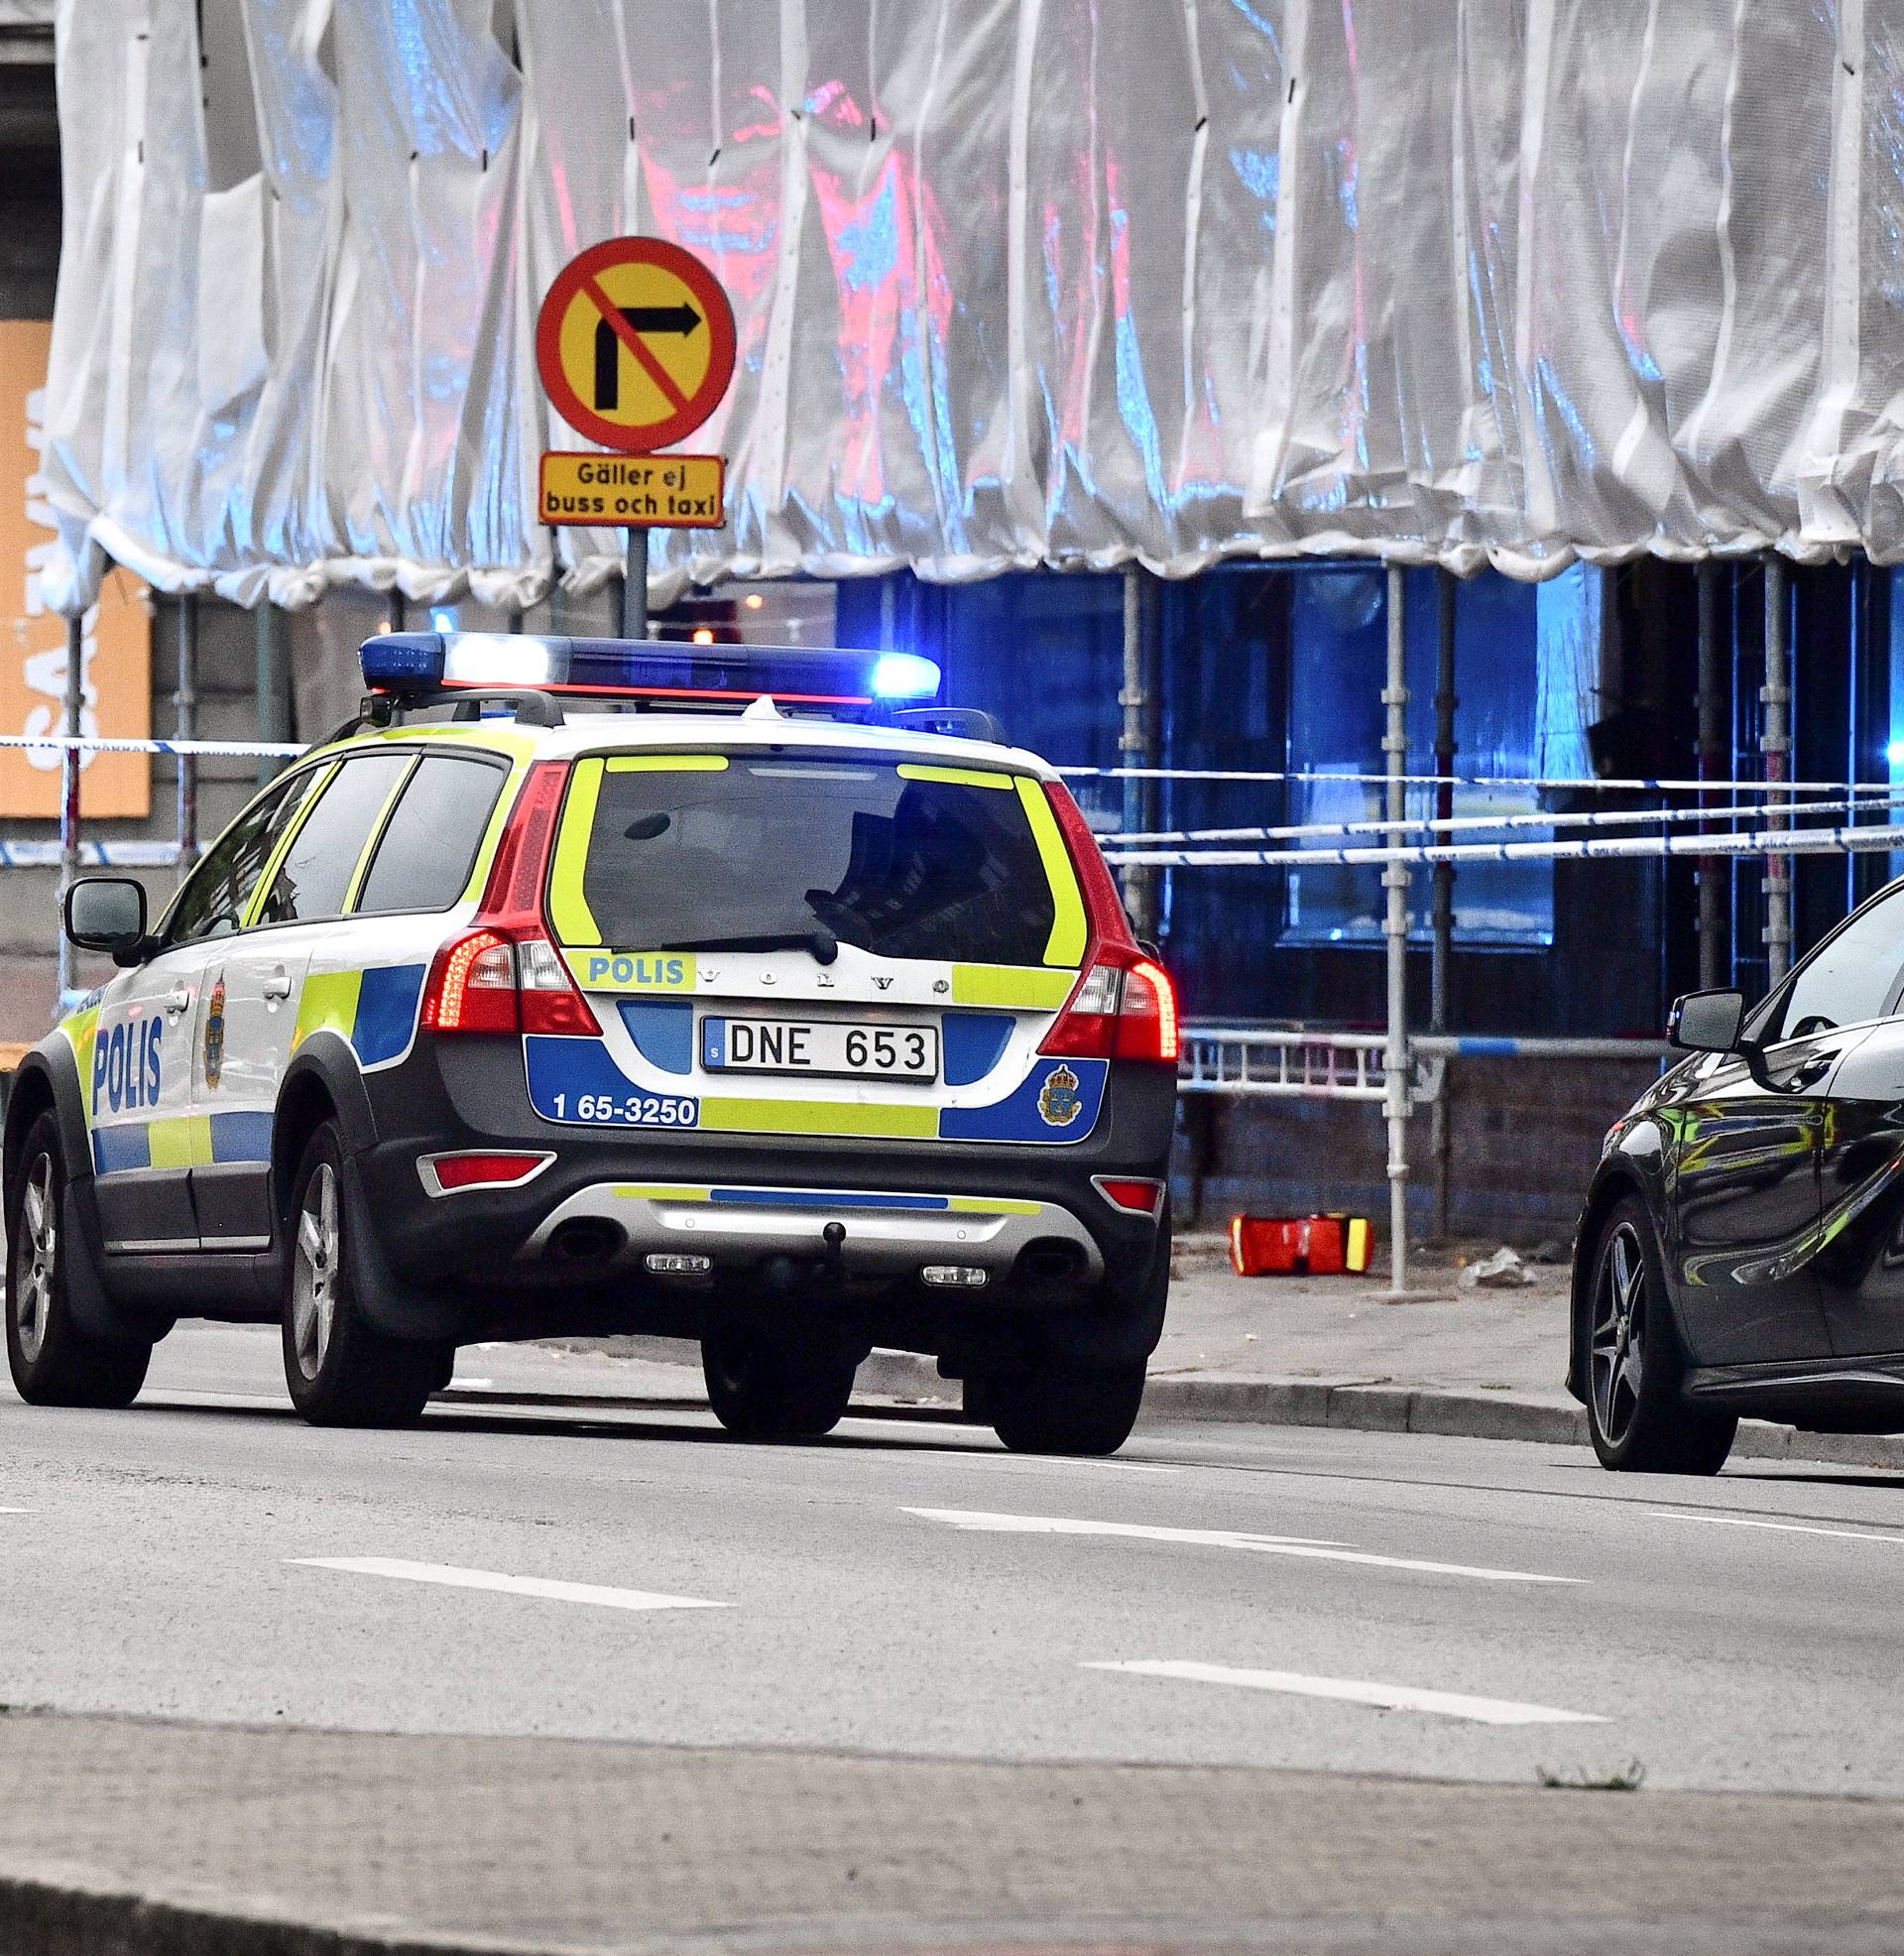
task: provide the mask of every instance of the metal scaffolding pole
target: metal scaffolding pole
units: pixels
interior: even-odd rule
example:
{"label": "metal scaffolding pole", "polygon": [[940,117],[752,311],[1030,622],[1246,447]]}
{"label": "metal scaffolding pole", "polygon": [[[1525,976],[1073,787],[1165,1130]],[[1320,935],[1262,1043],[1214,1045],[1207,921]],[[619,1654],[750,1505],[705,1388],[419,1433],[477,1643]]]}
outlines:
{"label": "metal scaffolding pole", "polygon": [[[183,742],[196,737],[196,599],[188,594],[179,597],[178,611],[178,668],[175,706],[176,738]],[[197,857],[197,763],[195,757],[182,753],[177,757],[177,830],[178,846],[178,875],[181,882],[189,873]]]}
{"label": "metal scaffolding pole", "polygon": [[[1411,1109],[1406,982],[1410,872],[1406,863],[1392,863],[1384,870],[1387,1000],[1384,1111],[1388,1130],[1388,1175],[1390,1194],[1391,1278],[1388,1295],[1399,1297],[1407,1292],[1407,1130]],[[1381,698],[1387,714],[1383,746],[1386,762],[1386,819],[1400,822],[1406,815],[1406,789],[1403,779],[1407,768],[1405,634],[1405,572],[1393,564],[1387,571],[1387,675]]]}
{"label": "metal scaffolding pole", "polygon": [[[260,604],[255,614],[255,638],[258,739],[261,746],[285,742],[291,738],[290,715],[285,709],[285,672],[280,657],[280,615],[277,607],[268,600]],[[259,756],[255,777],[260,787],[272,779],[286,764],[279,757]]]}
{"label": "metal scaffolding pole", "polygon": [[[1123,681],[1118,699],[1123,710],[1120,755],[1127,768],[1153,768],[1159,765],[1159,704],[1154,672],[1155,608],[1151,577],[1134,562],[1125,567],[1123,589]],[[1123,871],[1125,900],[1140,938],[1151,939],[1157,934],[1159,912],[1157,897],[1159,871],[1152,865],[1131,865]],[[1154,825],[1160,785],[1151,781],[1127,778],[1124,784],[1123,816],[1127,832],[1142,832]]]}
{"label": "metal scaffolding pole", "polygon": [[[1438,650],[1436,695],[1435,774],[1444,778],[1436,792],[1437,818],[1451,821],[1454,805],[1453,774],[1458,751],[1456,731],[1456,581],[1450,572],[1437,570]],[[1448,1031],[1450,971],[1453,945],[1455,865],[1437,862],[1432,871],[1432,949],[1430,1023],[1432,1034],[1443,1035]],[[1452,1138],[1447,1085],[1431,1106],[1432,1150],[1435,1164],[1434,1231],[1438,1240],[1447,1237],[1449,1225]]]}
{"label": "metal scaffolding pole", "polygon": [[[1767,828],[1783,829],[1791,826],[1790,813],[1780,811],[1777,789],[1792,780],[1790,711],[1792,702],[1787,569],[1783,559],[1773,552],[1765,563],[1765,681],[1760,695],[1764,710],[1761,743],[1768,801],[1773,804],[1766,817]],[[1766,857],[1764,940],[1767,958],[1769,987],[1780,985],[1790,969],[1793,932],[1792,900],[1792,861],[1788,855],[1773,854]]]}
{"label": "metal scaffolding pole", "polygon": [[[62,756],[62,791],[60,811],[61,879],[61,926],[58,942],[59,1013],[63,1013],[74,987],[73,948],[63,930],[64,896],[78,876],[80,865],[80,785],[82,753],[75,747],[68,746]],[[83,734],[83,618],[75,617],[67,619],[66,662],[64,678],[63,731],[70,740]]]}
{"label": "metal scaffolding pole", "polygon": [[[1718,630],[1718,565],[1705,560],[1697,570],[1698,693],[1698,776],[1704,781],[1724,781],[1731,779],[1727,667]],[[1723,858],[1701,858],[1697,871],[1700,985],[1704,989],[1717,989],[1725,985],[1725,936],[1730,867]],[[1702,793],[1701,806],[1712,807],[1715,796]]]}
{"label": "metal scaffolding pole", "polygon": [[645,641],[649,635],[648,583],[649,579],[649,535],[646,528],[630,527],[627,534],[621,617],[621,635],[624,639]]}

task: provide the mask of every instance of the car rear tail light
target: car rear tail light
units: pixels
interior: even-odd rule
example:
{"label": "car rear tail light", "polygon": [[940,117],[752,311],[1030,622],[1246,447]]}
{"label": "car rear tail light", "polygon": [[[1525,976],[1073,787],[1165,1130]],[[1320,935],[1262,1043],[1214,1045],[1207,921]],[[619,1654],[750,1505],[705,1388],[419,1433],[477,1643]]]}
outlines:
{"label": "car rear tail light", "polygon": [[1125,1212],[1155,1217],[1160,1210],[1164,1186],[1160,1180],[1140,1178],[1093,1176],[1094,1184],[1113,1207]]}
{"label": "car rear tail light", "polygon": [[534,1178],[554,1157],[547,1153],[507,1151],[443,1154],[419,1159],[418,1167],[426,1189],[434,1196],[474,1187],[503,1187],[520,1185]]}
{"label": "car rear tail light", "polygon": [[545,932],[541,900],[557,817],[570,773],[567,763],[537,763],[533,765],[508,820],[473,927],[437,952],[423,998],[422,1025],[437,1033],[562,1034],[599,1037],[601,1028]]}
{"label": "car rear tail light", "polygon": [[1143,955],[1134,939],[1111,874],[1082,811],[1062,784],[1051,783],[1045,788],[1084,897],[1089,934],[1082,978],[1039,1048],[1045,1055],[1149,1060],[1175,1064],[1180,1046],[1176,1001],[1170,979],[1157,963]]}

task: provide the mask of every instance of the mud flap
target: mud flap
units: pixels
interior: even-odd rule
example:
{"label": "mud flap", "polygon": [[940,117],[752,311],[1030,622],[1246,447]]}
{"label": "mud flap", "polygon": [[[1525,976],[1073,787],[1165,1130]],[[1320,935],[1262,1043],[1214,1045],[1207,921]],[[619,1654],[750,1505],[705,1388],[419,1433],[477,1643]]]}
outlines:
{"label": "mud flap", "polygon": [[166,1336],[177,1321],[173,1314],[119,1303],[108,1292],[98,1264],[96,1213],[88,1220],[85,1212],[92,1204],[81,1202],[76,1185],[68,1180],[63,1190],[60,1206],[61,1249],[64,1261],[63,1278],[66,1302],[75,1323],[90,1338],[113,1344],[152,1344]]}

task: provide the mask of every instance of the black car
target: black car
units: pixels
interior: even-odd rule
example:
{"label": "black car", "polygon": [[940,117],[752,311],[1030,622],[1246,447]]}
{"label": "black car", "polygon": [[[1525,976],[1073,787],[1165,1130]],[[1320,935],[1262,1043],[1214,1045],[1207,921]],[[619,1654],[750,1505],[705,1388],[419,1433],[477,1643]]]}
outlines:
{"label": "black car", "polygon": [[1603,1465],[1615,1470],[1714,1474],[1727,1456],[1740,1415],[1783,1422],[1816,1432],[1904,1431],[1904,882],[1898,882],[1855,911],[1751,1013],[1738,991],[1697,992],[1674,1006],[1669,1039],[1690,1055],[1665,1074],[1610,1131],[1582,1215],[1574,1265],[1568,1389],[1588,1406],[1591,1436]]}

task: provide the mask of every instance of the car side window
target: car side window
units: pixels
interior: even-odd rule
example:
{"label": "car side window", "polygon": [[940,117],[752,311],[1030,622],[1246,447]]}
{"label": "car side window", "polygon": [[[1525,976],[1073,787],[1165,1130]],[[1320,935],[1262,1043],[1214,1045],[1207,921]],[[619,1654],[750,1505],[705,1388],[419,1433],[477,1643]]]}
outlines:
{"label": "car side window", "polygon": [[258,916],[260,925],[332,917],[340,915],[357,868],[394,791],[415,759],[402,751],[349,757],[337,770],[292,839]]}
{"label": "car side window", "polygon": [[1765,1043],[1805,1037],[1879,1017],[1904,973],[1904,885],[1863,908],[1822,943],[1798,969],[1756,1036]]}
{"label": "car side window", "polygon": [[162,935],[168,944],[180,945],[235,932],[241,925],[246,907],[280,838],[321,776],[321,769],[292,774],[244,811],[218,839],[181,888],[166,919]]}
{"label": "car side window", "polygon": [[356,907],[358,914],[439,911],[455,903],[466,888],[476,855],[507,777],[505,765],[476,757],[426,754],[406,787],[379,841]]}

